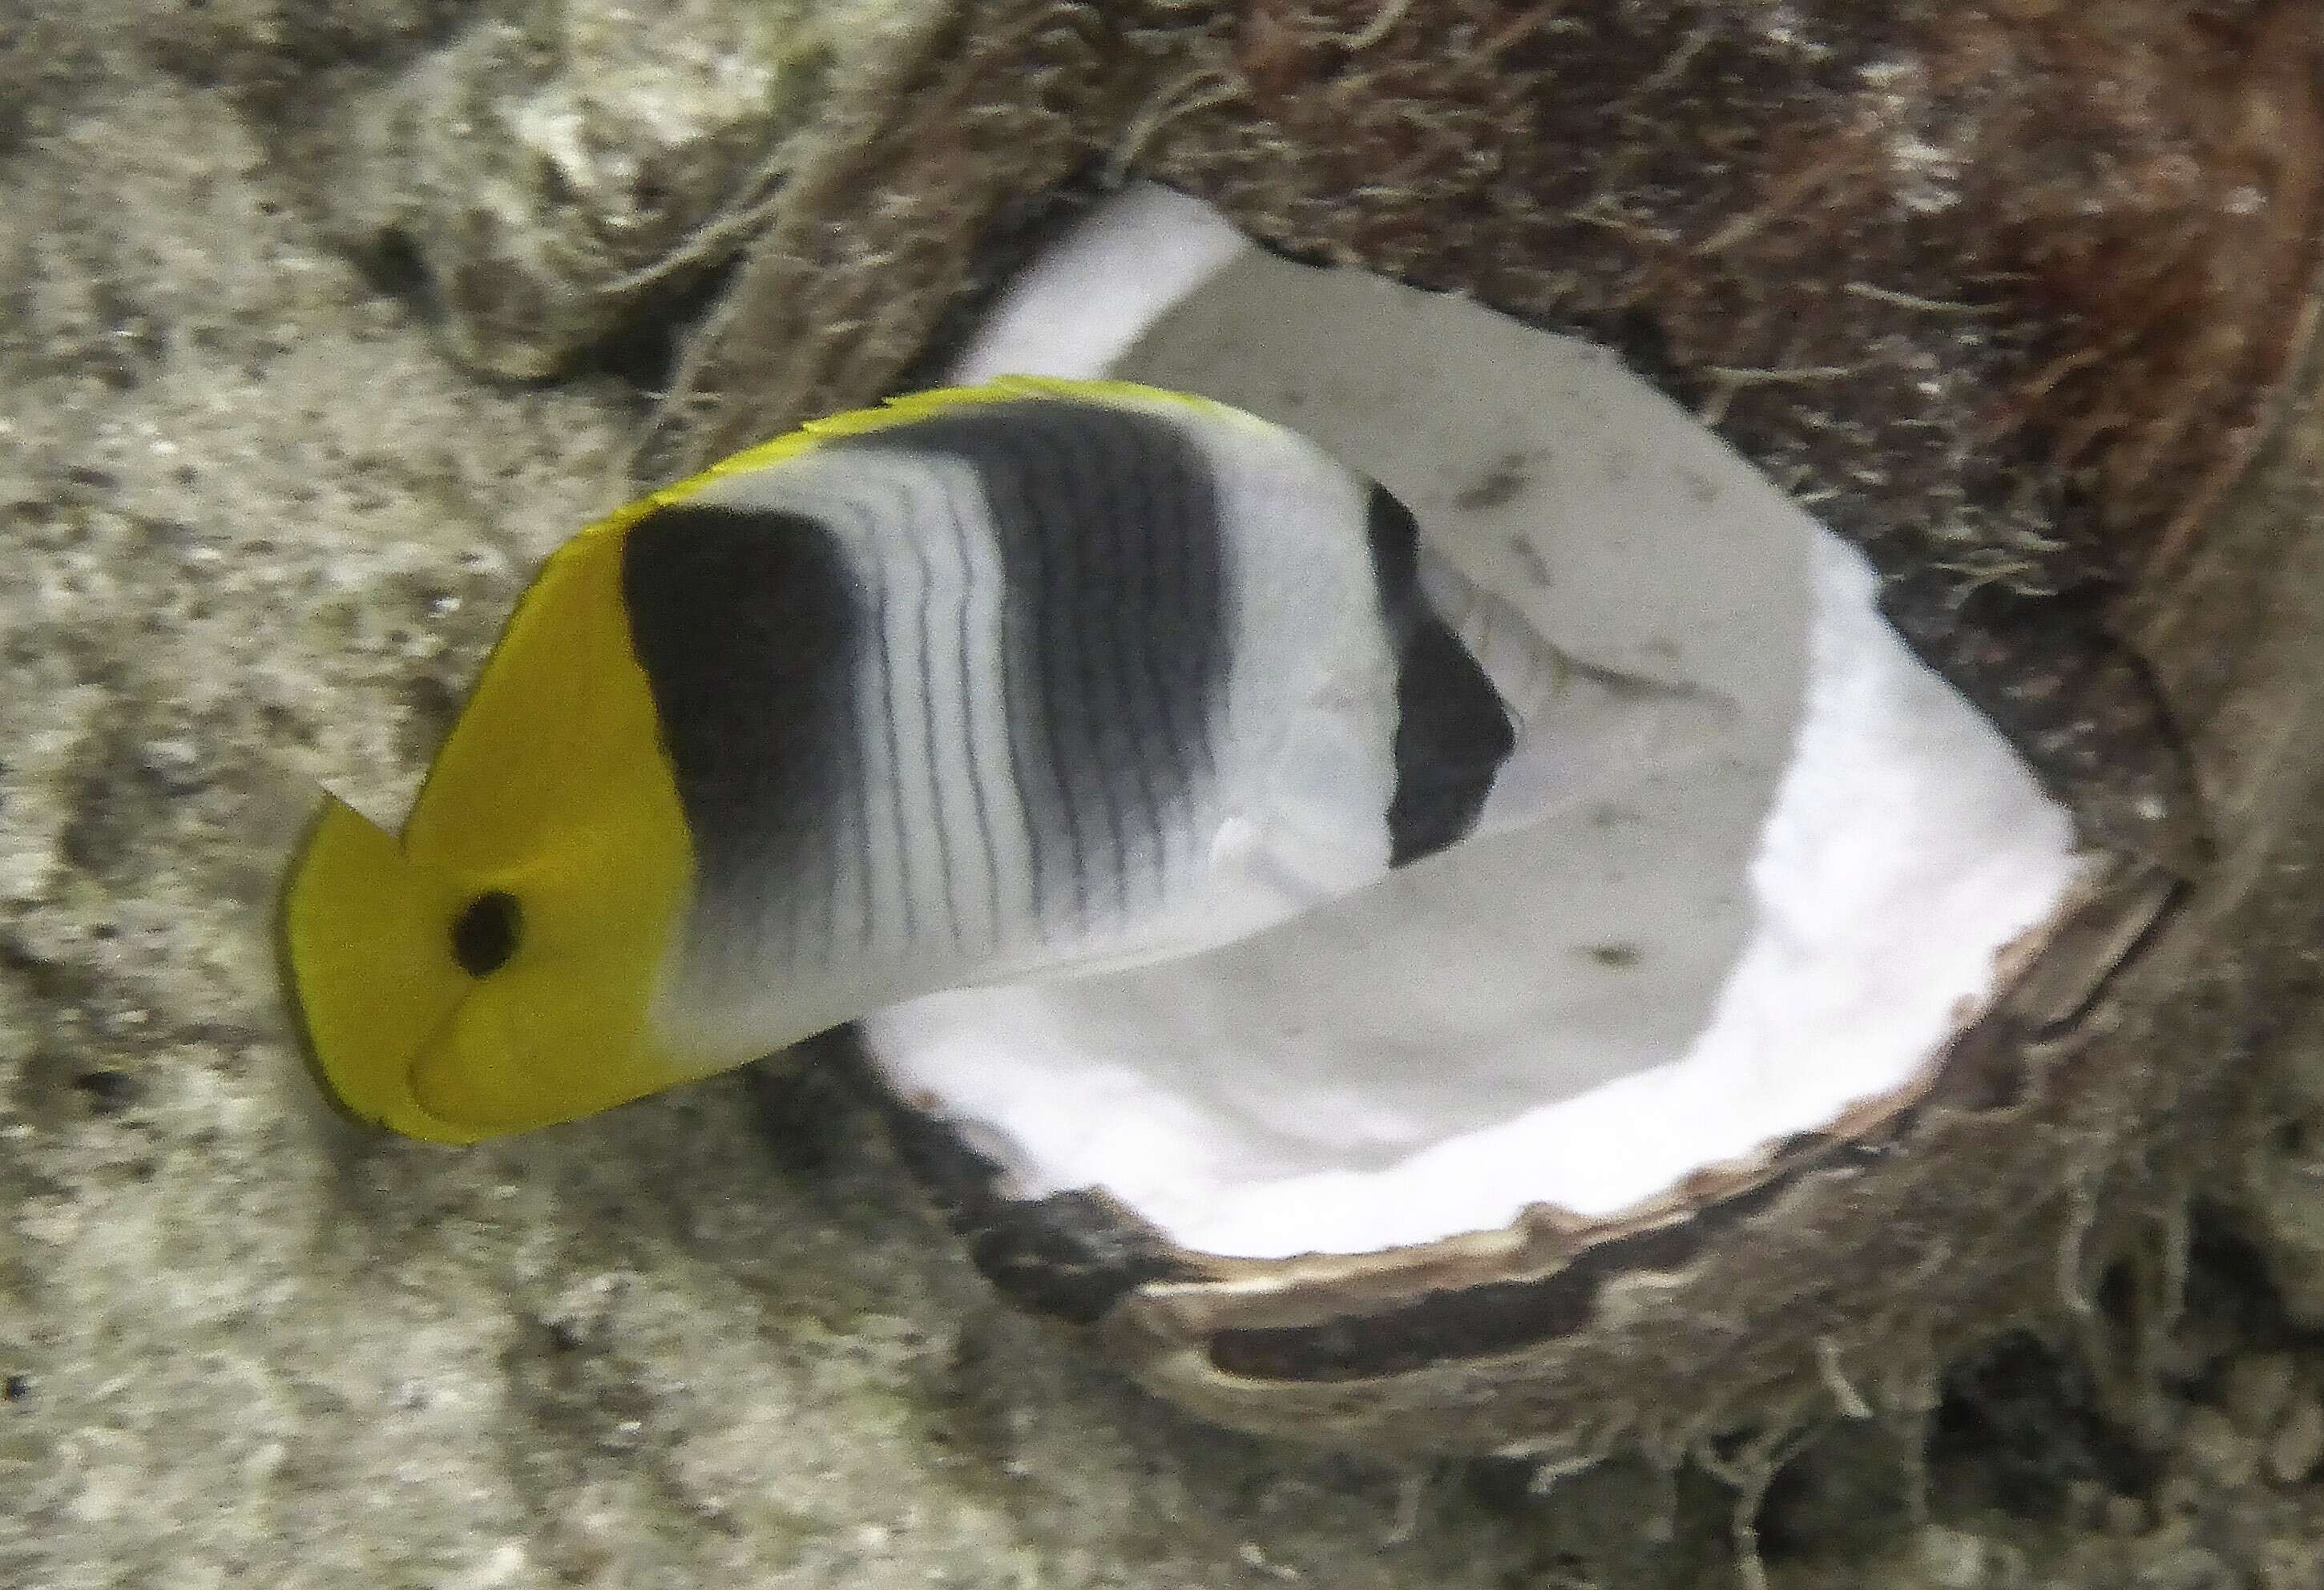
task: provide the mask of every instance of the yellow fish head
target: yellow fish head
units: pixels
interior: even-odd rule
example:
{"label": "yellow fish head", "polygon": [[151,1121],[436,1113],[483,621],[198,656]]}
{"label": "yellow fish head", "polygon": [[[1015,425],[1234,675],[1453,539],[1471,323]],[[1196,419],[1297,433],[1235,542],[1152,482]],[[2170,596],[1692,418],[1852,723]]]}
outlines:
{"label": "yellow fish head", "polygon": [[329,798],[286,880],[281,923],[286,969],[317,1075],[348,1112],[413,1137],[460,1143],[582,1116],[733,1063],[677,1052],[658,1033],[653,1013],[659,975],[690,898],[694,852],[622,607],[618,522],[610,522],[560,550],[518,607],[397,837]]}

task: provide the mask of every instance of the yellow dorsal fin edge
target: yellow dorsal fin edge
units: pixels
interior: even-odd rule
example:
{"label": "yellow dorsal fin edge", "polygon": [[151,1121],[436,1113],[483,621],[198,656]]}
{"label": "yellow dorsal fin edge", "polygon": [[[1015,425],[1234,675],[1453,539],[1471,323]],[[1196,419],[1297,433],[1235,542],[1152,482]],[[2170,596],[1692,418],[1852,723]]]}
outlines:
{"label": "yellow dorsal fin edge", "polygon": [[973,386],[936,388],[899,394],[876,406],[850,411],[811,421],[791,431],[740,451],[687,478],[652,492],[586,528],[567,546],[618,532],[650,512],[686,500],[718,480],[779,464],[806,453],[829,440],[899,427],[958,409],[1043,396],[1186,408],[1210,416],[1241,416],[1240,411],[1201,396],[1129,381],[1007,374]]}

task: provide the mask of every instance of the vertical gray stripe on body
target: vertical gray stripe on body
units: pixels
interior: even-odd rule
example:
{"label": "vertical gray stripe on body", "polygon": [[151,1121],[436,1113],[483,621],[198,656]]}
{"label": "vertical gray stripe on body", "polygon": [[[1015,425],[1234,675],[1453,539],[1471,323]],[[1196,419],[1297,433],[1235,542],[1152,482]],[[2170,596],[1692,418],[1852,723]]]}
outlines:
{"label": "vertical gray stripe on body", "polygon": [[[933,654],[936,629],[932,609],[939,593],[936,562],[929,545],[920,544],[917,555],[920,588],[916,608],[918,707],[925,751],[925,774],[930,809],[936,814],[935,835],[940,897],[946,933],[955,950],[963,942],[954,849],[950,840],[954,817],[946,800],[940,745]],[[917,514],[922,505],[917,502],[913,505]]]}
{"label": "vertical gray stripe on body", "polygon": [[[978,536],[946,483],[942,483],[945,518],[951,531],[962,575],[955,617],[957,656],[947,708],[960,728],[978,849],[983,864],[991,940],[997,943],[1003,934],[1006,910],[991,804],[985,789],[992,772],[984,764],[988,751],[972,709],[974,688],[971,673],[979,654],[975,606]],[[932,686],[930,740],[935,742],[935,704]],[[989,690],[999,681],[985,681]]]}
{"label": "vertical gray stripe on body", "polygon": [[[1046,398],[972,406],[825,444],[827,454],[854,449],[900,450],[957,458],[971,466],[983,490],[1002,576],[1002,680],[969,680],[970,688],[1005,691],[1012,779],[1027,817],[1038,914],[1047,922],[1087,922],[1093,903],[1118,910],[1130,900],[1133,831],[1157,832],[1186,814],[1209,759],[1211,713],[1231,659],[1225,540],[1215,487],[1201,453],[1167,418],[1102,403]],[[1165,600],[1157,569],[1176,575]]]}

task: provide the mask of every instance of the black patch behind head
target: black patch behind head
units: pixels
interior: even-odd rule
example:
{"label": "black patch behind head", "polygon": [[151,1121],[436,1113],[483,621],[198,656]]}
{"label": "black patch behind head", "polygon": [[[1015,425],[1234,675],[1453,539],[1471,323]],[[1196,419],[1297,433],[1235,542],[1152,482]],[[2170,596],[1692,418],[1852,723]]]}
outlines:
{"label": "black patch behind head", "polygon": [[854,716],[853,665],[861,601],[843,553],[825,527],[799,513],[681,503],[650,513],[628,528],[623,546],[622,587],[633,647],[647,677],[701,870],[713,881],[745,866],[779,869],[816,853],[828,808],[844,793],[835,770],[847,766]]}
{"label": "black patch behind head", "polygon": [[1475,657],[1429,605],[1418,584],[1417,524],[1409,509],[1384,487],[1374,485],[1368,510],[1368,535],[1384,619],[1397,661],[1397,726],[1393,746],[1395,784],[1387,817],[1394,867],[1441,851],[1472,830],[1502,764],[1514,749],[1515,733],[1508,709]]}

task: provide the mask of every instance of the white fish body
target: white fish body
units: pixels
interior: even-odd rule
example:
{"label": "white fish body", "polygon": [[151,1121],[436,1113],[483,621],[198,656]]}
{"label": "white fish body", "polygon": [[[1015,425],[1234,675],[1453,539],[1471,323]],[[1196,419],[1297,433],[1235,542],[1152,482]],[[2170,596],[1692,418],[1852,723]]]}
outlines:
{"label": "white fish body", "polygon": [[[1291,430],[1206,401],[1117,384],[1021,382],[719,478],[629,528],[629,611],[700,858],[692,911],[663,970],[655,1018],[675,1040],[732,1049],[808,1019],[835,1022],[922,992],[1117,968],[1220,946],[1354,891],[1474,831],[1498,781],[1530,791],[1495,808],[1496,824],[1521,821],[1558,787],[1539,774],[1556,736],[1540,732],[1514,761],[1516,713],[1443,610],[1461,617],[1513,688],[1549,703],[1578,676],[1515,612],[1423,556],[1412,515],[1385,490]],[[816,633],[810,655],[770,661],[783,626]]]}

